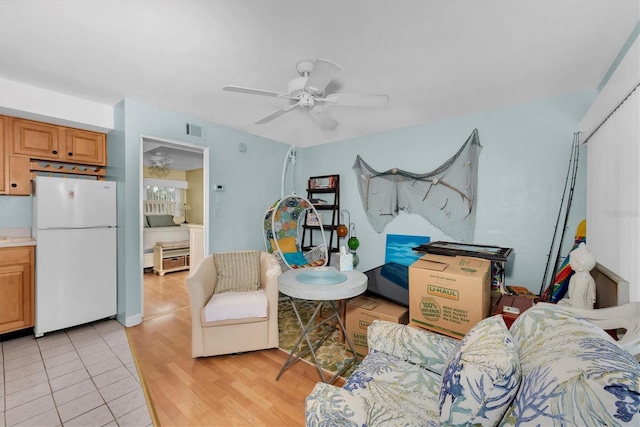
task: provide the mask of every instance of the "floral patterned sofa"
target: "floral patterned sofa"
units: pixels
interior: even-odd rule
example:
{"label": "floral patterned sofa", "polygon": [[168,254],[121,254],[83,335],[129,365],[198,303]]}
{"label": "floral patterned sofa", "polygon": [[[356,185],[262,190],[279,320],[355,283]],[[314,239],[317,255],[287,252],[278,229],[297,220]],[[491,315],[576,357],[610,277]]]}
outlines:
{"label": "floral patterned sofa", "polygon": [[474,326],[461,341],[403,325],[379,321],[373,322],[368,331],[369,353],[342,388],[318,383],[306,400],[306,426],[455,426],[459,425],[506,426],[611,426],[640,425],[640,366],[630,353],[624,350],[603,330],[567,310],[536,306],[524,312],[508,331],[500,314],[486,319]]}

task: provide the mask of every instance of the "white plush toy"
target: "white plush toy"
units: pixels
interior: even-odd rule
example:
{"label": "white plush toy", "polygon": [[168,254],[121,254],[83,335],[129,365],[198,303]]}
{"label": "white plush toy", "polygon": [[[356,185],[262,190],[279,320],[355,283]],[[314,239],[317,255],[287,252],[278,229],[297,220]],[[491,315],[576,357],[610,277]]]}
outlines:
{"label": "white plush toy", "polygon": [[596,266],[596,259],[589,251],[584,243],[580,243],[578,247],[569,253],[570,260],[569,264],[574,273],[569,282],[567,295],[557,303],[559,305],[571,306],[586,309],[593,309],[596,297],[595,282],[589,272]]}

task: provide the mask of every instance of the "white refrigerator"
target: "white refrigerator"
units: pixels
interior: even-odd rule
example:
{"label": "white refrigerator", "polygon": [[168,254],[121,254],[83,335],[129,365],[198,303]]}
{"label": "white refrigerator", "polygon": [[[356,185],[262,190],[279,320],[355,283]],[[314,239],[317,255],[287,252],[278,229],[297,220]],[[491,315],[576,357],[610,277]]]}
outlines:
{"label": "white refrigerator", "polygon": [[38,176],[34,181],[32,234],[36,241],[35,314],[35,336],[39,337],[48,332],[59,330],[114,316],[117,310],[116,182]]}

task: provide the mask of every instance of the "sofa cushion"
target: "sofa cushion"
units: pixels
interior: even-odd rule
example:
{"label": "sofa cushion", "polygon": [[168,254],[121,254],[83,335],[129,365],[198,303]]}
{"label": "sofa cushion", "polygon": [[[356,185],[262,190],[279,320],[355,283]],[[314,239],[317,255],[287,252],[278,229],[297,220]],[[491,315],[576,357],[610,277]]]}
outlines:
{"label": "sofa cushion", "polygon": [[[365,425],[374,426],[391,426],[404,425],[423,426],[438,425],[438,392],[440,384],[440,376],[416,364],[410,363],[388,354],[373,350],[363,360],[359,366],[349,378],[342,389],[351,396],[360,398],[363,410],[358,414],[354,406],[348,407],[338,401],[325,402],[319,407],[314,408],[318,419],[327,419],[331,411],[341,411],[341,416]],[[349,425],[345,420],[337,425]],[[318,396],[310,398],[314,401]]]}
{"label": "sofa cushion", "polygon": [[520,367],[517,350],[500,314],[480,321],[467,333],[459,344],[458,350],[453,352],[443,373],[439,397],[440,421],[443,425],[454,426],[471,425],[496,426],[516,394],[521,377]]}
{"label": "sofa cushion", "polygon": [[536,306],[526,311],[516,319],[510,331],[518,348],[523,378],[520,390],[505,415],[501,425],[584,426],[596,426],[640,425],[640,365],[631,354],[620,348],[604,330],[572,313],[559,307],[553,309]]}
{"label": "sofa cushion", "polygon": [[257,291],[260,287],[260,253],[257,251],[242,251],[236,252],[217,253],[213,254],[216,270],[216,285],[214,290],[214,294],[230,292]]}
{"label": "sofa cushion", "polygon": [[408,327],[402,324],[379,320],[375,320],[367,329],[369,351],[379,351],[416,365],[440,375],[448,362],[450,354],[457,349],[459,340],[418,328]]}

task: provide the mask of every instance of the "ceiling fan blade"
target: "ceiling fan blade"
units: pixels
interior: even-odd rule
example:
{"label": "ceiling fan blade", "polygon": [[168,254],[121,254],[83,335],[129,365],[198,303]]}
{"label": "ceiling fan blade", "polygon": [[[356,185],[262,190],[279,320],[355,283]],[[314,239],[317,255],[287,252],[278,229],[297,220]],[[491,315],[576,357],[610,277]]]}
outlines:
{"label": "ceiling fan blade", "polygon": [[297,102],[296,104],[290,105],[285,106],[268,115],[256,122],[254,123],[257,124],[264,124],[286,113],[287,112],[292,110],[298,106]]}
{"label": "ceiling fan blade", "polygon": [[389,101],[389,95],[365,94],[332,94],[323,99],[325,102],[345,106],[375,107],[385,107]]}
{"label": "ceiling fan blade", "polygon": [[316,106],[309,110],[310,114],[318,121],[323,128],[328,129],[333,129],[340,123],[332,117],[331,117],[327,110],[320,106],[316,105]]}
{"label": "ceiling fan blade", "polygon": [[317,59],[314,63],[313,68],[305,85],[306,90],[313,94],[322,93],[340,69],[340,66],[330,61],[321,59]]}
{"label": "ceiling fan blade", "polygon": [[227,85],[223,87],[223,90],[227,91],[243,93],[254,94],[274,97],[287,98],[291,97],[287,94],[276,92],[257,89],[243,87],[232,85]]}

